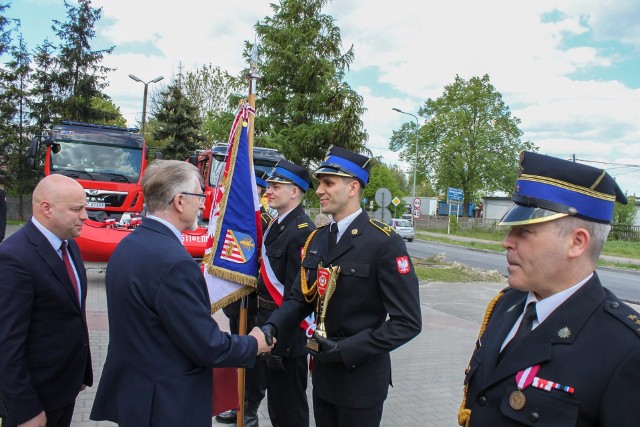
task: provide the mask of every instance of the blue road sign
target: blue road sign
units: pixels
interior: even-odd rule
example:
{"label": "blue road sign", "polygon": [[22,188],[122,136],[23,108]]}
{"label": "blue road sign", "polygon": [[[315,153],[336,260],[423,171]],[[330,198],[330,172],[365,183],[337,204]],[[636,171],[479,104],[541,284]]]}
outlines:
{"label": "blue road sign", "polygon": [[462,189],[454,188],[450,188],[452,187],[448,188],[448,196],[447,196],[449,200],[459,201],[463,201],[463,191]]}

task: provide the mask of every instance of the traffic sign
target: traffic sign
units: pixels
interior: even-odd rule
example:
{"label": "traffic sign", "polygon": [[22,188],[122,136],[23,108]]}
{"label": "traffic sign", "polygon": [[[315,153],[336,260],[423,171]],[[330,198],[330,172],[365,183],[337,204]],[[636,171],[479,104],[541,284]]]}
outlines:
{"label": "traffic sign", "polygon": [[413,202],[413,206],[415,209],[419,209],[421,205],[421,199],[419,198],[414,198]]}
{"label": "traffic sign", "polygon": [[414,219],[419,219],[421,216],[421,211],[418,209],[414,209],[412,214]]}
{"label": "traffic sign", "polygon": [[387,223],[392,217],[390,210],[387,208],[379,208],[381,209],[376,210],[374,214],[374,218],[380,221]]}
{"label": "traffic sign", "polygon": [[392,202],[394,206],[398,206],[398,205],[401,201],[398,197],[394,197],[392,201]]}
{"label": "traffic sign", "polygon": [[463,190],[458,188],[450,188],[452,187],[448,188],[448,199],[450,200],[459,201],[463,201]]}
{"label": "traffic sign", "polygon": [[384,207],[388,206],[391,201],[392,197],[390,192],[387,188],[381,187],[376,191],[375,196],[375,200],[378,205],[382,207]]}

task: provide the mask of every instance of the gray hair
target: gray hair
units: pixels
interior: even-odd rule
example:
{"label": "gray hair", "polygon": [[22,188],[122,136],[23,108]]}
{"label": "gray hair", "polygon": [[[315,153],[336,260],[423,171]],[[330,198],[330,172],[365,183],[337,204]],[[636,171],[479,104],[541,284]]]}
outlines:
{"label": "gray hair", "polygon": [[610,224],[599,223],[575,217],[571,217],[569,216],[555,221],[557,225],[559,233],[564,236],[565,236],[578,228],[583,228],[587,230],[591,237],[589,252],[591,259],[596,264],[607,240],[611,228]]}
{"label": "gray hair", "polygon": [[143,194],[148,212],[151,214],[162,211],[170,204],[174,197],[181,192],[192,192],[195,183],[201,183],[200,179],[198,169],[190,163],[176,160],[155,160],[145,169],[142,181],[142,186]]}

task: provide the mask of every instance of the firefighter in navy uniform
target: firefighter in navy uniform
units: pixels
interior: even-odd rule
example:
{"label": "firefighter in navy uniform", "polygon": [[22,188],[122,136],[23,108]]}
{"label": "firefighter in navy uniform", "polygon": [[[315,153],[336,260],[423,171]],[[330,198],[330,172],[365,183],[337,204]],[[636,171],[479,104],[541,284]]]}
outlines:
{"label": "firefighter in navy uniform", "polygon": [[515,203],[500,222],[511,227],[502,244],[507,250],[509,288],[501,292],[489,305],[465,378],[465,394],[458,417],[459,424],[464,426],[615,427],[640,427],[640,315],[603,287],[594,269],[608,235],[615,202],[627,203],[626,198],[612,177],[602,169],[525,151],[520,161],[520,172],[512,198]]}
{"label": "firefighter in navy uniform", "polygon": [[[264,397],[266,392],[266,376],[261,364],[257,363],[252,369],[246,369],[245,374],[245,407],[259,407],[260,403]],[[272,217],[263,203],[263,194],[269,185],[266,180],[268,175],[265,171],[255,171],[255,174],[257,194],[261,202],[260,204],[261,224],[263,233],[267,228],[272,218]],[[230,332],[233,334],[238,334],[239,328],[239,318],[241,302],[240,300],[223,307],[223,312],[229,319]],[[257,291],[248,295],[247,300],[247,331],[251,330],[256,324],[257,308]],[[216,421],[226,424],[233,424],[237,422],[237,411],[233,409],[219,414],[215,416]],[[257,426],[257,413],[249,413],[245,412],[244,427]]]}
{"label": "firefighter in navy uniform", "polygon": [[315,422],[317,427],[352,426],[366,427],[379,425],[391,378],[390,352],[414,338],[422,328],[418,281],[403,239],[384,223],[370,219],[360,206],[363,190],[369,179],[370,158],[336,147],[330,147],[326,157],[315,173],[319,181],[317,192],[323,213],[331,214],[333,219],[330,225],[318,228],[310,237],[305,245],[302,266],[291,294],[263,327],[266,336],[278,337],[278,345],[283,334],[316,308],[318,275],[321,268],[340,267],[334,294],[328,303],[325,321],[327,339],[314,333],[314,338],[320,345],[318,351],[308,350],[313,357],[313,401]]}
{"label": "firefighter in navy uniform", "polygon": [[[262,325],[281,304],[284,296],[288,295],[300,270],[301,250],[307,238],[315,226],[304,210],[301,203],[303,195],[312,186],[310,173],[306,169],[285,160],[280,160],[267,180],[269,184],[266,194],[270,208],[279,212],[267,229],[264,236],[260,275],[258,281],[258,326]],[[269,416],[274,427],[305,427],[309,425],[309,410],[306,393],[308,373],[307,354],[305,348],[307,335],[298,323],[278,336],[278,343],[271,353],[265,356]]]}

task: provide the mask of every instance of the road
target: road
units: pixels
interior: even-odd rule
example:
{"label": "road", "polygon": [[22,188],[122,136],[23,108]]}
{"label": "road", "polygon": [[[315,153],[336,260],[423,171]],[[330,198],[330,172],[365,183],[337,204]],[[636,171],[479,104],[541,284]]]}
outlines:
{"label": "road", "polygon": [[[456,261],[477,268],[497,271],[506,276],[507,272],[507,265],[504,253],[468,248],[452,244],[415,240],[406,244],[411,256],[426,258],[442,253],[446,253],[446,261],[451,262]],[[599,267],[597,271],[602,283],[620,298],[628,302],[640,303],[640,273],[636,270],[629,270],[605,267]]]}

